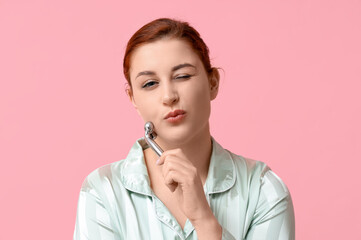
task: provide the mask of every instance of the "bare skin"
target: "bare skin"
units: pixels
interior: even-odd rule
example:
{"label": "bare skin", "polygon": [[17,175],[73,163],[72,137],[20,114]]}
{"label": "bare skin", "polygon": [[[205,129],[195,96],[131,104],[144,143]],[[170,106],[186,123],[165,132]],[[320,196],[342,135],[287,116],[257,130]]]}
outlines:
{"label": "bare skin", "polygon": [[[198,56],[188,44],[183,41],[175,39],[165,39],[143,45],[136,49],[132,56],[130,73],[132,85],[132,89],[129,93],[130,99],[144,121],[152,121],[156,127],[157,137],[157,143],[163,148],[164,152],[160,158],[150,149],[145,150],[144,154],[152,188],[157,197],[165,204],[183,229],[188,218],[196,230],[199,239],[221,239],[222,229],[212,212],[206,199],[203,187],[207,177],[212,147],[209,127],[210,105],[211,100],[215,99],[218,93],[219,75],[216,70],[210,74],[206,73],[203,65]],[[176,109],[180,109],[186,111],[184,119],[176,123],[167,121],[164,116]],[[185,63],[190,65],[173,69]]]}
{"label": "bare skin", "polygon": [[[168,208],[175,217],[183,229],[188,215],[200,209],[190,209],[185,206],[188,203],[183,203],[184,200],[182,195],[187,194],[192,195],[184,197],[188,201],[194,202],[200,199],[207,201],[204,197],[203,189],[207,176],[211,151],[211,144],[203,145],[193,144],[193,149],[187,148],[185,149],[190,150],[189,156],[193,156],[189,159],[208,159],[208,161],[197,161],[193,163],[187,161],[187,158],[181,159],[184,154],[183,150],[179,148],[167,151],[163,155],[158,164],[155,162],[158,160],[158,156],[149,148],[144,151],[145,158],[151,183],[151,187],[156,195]],[[190,186],[196,184],[195,193]],[[211,209],[206,208],[202,211],[206,212]],[[208,204],[205,202],[200,203],[203,205]],[[174,174],[174,176],[169,176],[169,174]],[[202,142],[200,139],[196,142]],[[190,219],[191,223],[194,219]],[[181,186],[178,184],[184,184]],[[177,199],[183,199],[180,201]],[[178,177],[178,172],[180,172]]]}

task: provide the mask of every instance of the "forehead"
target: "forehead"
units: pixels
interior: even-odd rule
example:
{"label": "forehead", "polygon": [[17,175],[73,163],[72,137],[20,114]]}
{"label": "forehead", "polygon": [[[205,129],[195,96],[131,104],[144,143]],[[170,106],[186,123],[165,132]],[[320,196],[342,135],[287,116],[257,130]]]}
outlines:
{"label": "forehead", "polygon": [[133,53],[130,60],[130,70],[131,76],[137,72],[146,70],[159,71],[167,69],[171,69],[173,66],[187,62],[195,65],[199,65],[200,61],[198,56],[189,43],[183,40],[175,39],[162,39],[151,43],[147,43],[138,47]]}

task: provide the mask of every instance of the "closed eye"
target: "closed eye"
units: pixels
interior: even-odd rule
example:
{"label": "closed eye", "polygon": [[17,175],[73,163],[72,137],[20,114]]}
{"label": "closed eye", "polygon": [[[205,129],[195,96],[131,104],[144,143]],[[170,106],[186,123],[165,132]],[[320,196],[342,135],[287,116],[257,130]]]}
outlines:
{"label": "closed eye", "polygon": [[190,75],[181,75],[179,76],[178,76],[174,79],[188,79],[192,76]]}

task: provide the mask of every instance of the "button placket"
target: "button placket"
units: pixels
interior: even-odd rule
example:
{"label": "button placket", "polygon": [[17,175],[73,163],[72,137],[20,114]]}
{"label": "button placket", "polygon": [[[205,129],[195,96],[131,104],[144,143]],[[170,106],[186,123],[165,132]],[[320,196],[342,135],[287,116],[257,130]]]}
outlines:
{"label": "button placket", "polygon": [[152,193],[152,198],[153,202],[154,210],[158,219],[170,228],[175,232],[176,232],[180,239],[185,240],[184,233],[182,229],[174,217],[169,211],[165,205]]}

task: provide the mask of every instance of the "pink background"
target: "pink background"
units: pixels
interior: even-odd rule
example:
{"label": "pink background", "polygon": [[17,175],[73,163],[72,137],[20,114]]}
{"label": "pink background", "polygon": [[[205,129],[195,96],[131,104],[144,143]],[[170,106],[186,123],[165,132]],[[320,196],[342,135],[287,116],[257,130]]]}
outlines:
{"label": "pink background", "polygon": [[317,0],[297,1],[150,1],[52,1],[38,0],[30,1],[2,0],[0,4],[0,143],[1,172],[0,177],[0,239],[71,239],[73,234],[78,196],[82,181],[95,168],[124,158],[135,140],[143,135],[143,123],[127,99],[122,72],[122,57],[127,40],[140,27],[149,21],[159,17],[175,17],[188,21],[200,32],[210,49],[214,65],[223,68],[220,94],[213,104],[211,123],[213,136],[226,148],[245,156],[266,162],[288,185],[294,201],[297,239],[361,239],[361,182],[360,178],[361,156],[361,1],[354,0],[344,1]]}

